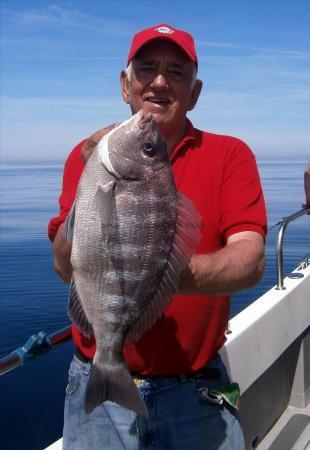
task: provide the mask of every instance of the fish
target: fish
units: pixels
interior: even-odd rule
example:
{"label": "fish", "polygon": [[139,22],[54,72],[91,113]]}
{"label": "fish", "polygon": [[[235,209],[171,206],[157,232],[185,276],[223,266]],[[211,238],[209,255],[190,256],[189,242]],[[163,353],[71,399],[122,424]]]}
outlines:
{"label": "fish", "polygon": [[72,244],[71,260],[72,274],[68,304],[68,315],[86,337],[95,336],[96,348],[91,371],[84,398],[84,408],[86,415],[106,400],[110,400],[143,416],[147,416],[147,408],[137,389],[123,356],[123,347],[137,341],[161,316],[176,292],[181,274],[187,266],[199,242],[201,218],[192,201],[176,189],[170,163],[167,145],[151,113],[146,113],[141,110],[120,124],[100,140],[88,160],[79,181],[76,198],[67,219],[67,238]]}

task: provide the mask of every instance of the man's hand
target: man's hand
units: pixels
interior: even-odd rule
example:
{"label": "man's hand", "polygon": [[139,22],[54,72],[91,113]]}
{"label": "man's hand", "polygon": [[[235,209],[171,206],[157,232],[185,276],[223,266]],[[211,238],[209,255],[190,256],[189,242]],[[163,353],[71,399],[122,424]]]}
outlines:
{"label": "man's hand", "polygon": [[108,126],[97,131],[88,138],[84,143],[81,150],[81,154],[85,162],[86,162],[94,149],[102,137],[110,131],[116,126],[119,124],[115,123]]}
{"label": "man's hand", "polygon": [[225,247],[213,253],[196,255],[193,256],[187,268],[182,274],[178,293],[183,294],[229,295],[236,292],[253,286],[259,282],[263,275],[264,263],[264,240],[262,236],[255,232],[247,231],[234,234],[229,237]]}

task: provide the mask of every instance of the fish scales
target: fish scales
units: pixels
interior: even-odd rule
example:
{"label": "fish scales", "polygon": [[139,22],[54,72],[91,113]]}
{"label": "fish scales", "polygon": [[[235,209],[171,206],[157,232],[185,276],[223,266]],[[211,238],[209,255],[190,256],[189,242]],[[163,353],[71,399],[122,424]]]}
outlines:
{"label": "fish scales", "polygon": [[[71,264],[73,271],[71,295],[69,303],[69,315],[86,334],[92,329],[96,340],[96,351],[91,375],[86,389],[84,409],[88,414],[104,400],[110,399],[140,414],[147,414],[145,405],[138,393],[123,358],[122,350],[125,344],[137,339],[157,320],[176,289],[179,277],[189,261],[189,255],[183,255],[181,250],[173,256],[176,239],[178,218],[180,214],[189,214],[183,204],[177,206],[180,198],[176,190],[170,166],[167,147],[151,115],[146,115],[141,111],[102,139],[88,160],[79,184],[75,204],[67,227],[73,229]],[[193,236],[191,247],[193,255],[197,239]],[[198,215],[194,219],[195,224],[199,219]]]}

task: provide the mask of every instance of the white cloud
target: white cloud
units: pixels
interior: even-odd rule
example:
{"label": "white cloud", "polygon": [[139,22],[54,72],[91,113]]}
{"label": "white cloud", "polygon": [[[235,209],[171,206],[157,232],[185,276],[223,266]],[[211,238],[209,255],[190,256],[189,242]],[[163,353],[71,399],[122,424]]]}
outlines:
{"label": "white cloud", "polygon": [[12,11],[9,8],[3,9],[3,13],[6,18],[7,19],[14,23],[21,23],[25,25],[33,25],[45,23],[56,23],[54,22],[63,23],[74,23],[80,20],[84,20],[87,16],[79,11],[58,6],[59,5],[52,4],[45,6],[42,2],[40,8],[26,10]]}
{"label": "white cloud", "polygon": [[275,58],[275,57],[282,58],[307,59],[310,59],[310,52],[302,51],[298,49],[284,49],[272,47],[256,46],[245,44],[241,45],[241,44],[217,41],[204,41],[197,39],[196,42],[197,47],[202,47],[213,48],[219,50],[230,50],[229,57],[233,58],[236,57],[240,57]]}
{"label": "white cloud", "polygon": [[117,97],[104,98],[86,97],[56,98],[40,97],[27,97],[23,98],[5,97],[2,98],[2,118],[3,122],[16,121],[21,120],[27,122],[31,122],[44,119],[57,122],[60,116],[63,121],[78,120],[84,121],[89,118],[100,117],[108,111],[108,116],[114,118],[120,114],[122,102],[120,95]]}
{"label": "white cloud", "polygon": [[[231,90],[215,90],[209,93],[203,94],[198,101],[198,109],[203,113],[212,116],[213,120],[229,120],[233,122],[245,120],[247,123],[259,120],[260,123],[265,123],[269,121],[281,123],[287,121],[291,118],[300,118],[303,127],[309,113],[310,116],[310,87],[306,87],[298,89],[291,86],[287,87],[283,86],[276,89],[268,86],[259,88],[256,91],[249,89],[245,91]],[[296,119],[291,125],[296,127]]]}
{"label": "white cloud", "polygon": [[[32,34],[36,28],[42,29],[42,26],[46,27],[52,26],[54,31],[63,27],[66,31],[74,29],[80,32],[85,31],[93,34],[97,33],[121,36],[132,36],[134,29],[124,20],[108,20],[101,16],[96,17],[92,15],[88,15],[83,13],[78,10],[71,8],[66,8],[55,4],[47,5],[43,3],[37,3],[41,6],[39,8],[27,10],[13,11],[8,8],[3,8],[2,13],[3,21],[11,26],[26,29],[28,28]],[[46,28],[42,31],[46,32]]]}
{"label": "white cloud", "polygon": [[212,41],[205,41],[197,39],[196,38],[195,42],[197,46],[201,46],[213,48],[222,49],[242,49],[245,47],[234,43],[223,42],[217,41],[218,42]]}

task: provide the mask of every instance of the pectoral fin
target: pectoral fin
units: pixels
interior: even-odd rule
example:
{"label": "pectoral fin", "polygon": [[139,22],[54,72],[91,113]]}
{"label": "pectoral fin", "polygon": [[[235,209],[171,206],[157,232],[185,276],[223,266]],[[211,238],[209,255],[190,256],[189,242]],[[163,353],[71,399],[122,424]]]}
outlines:
{"label": "pectoral fin", "polygon": [[106,240],[108,240],[109,228],[110,230],[113,209],[115,200],[114,199],[114,193],[116,184],[117,183],[113,180],[104,185],[100,184],[97,184],[97,190],[95,196],[95,203],[100,215],[102,222],[106,229]]}

